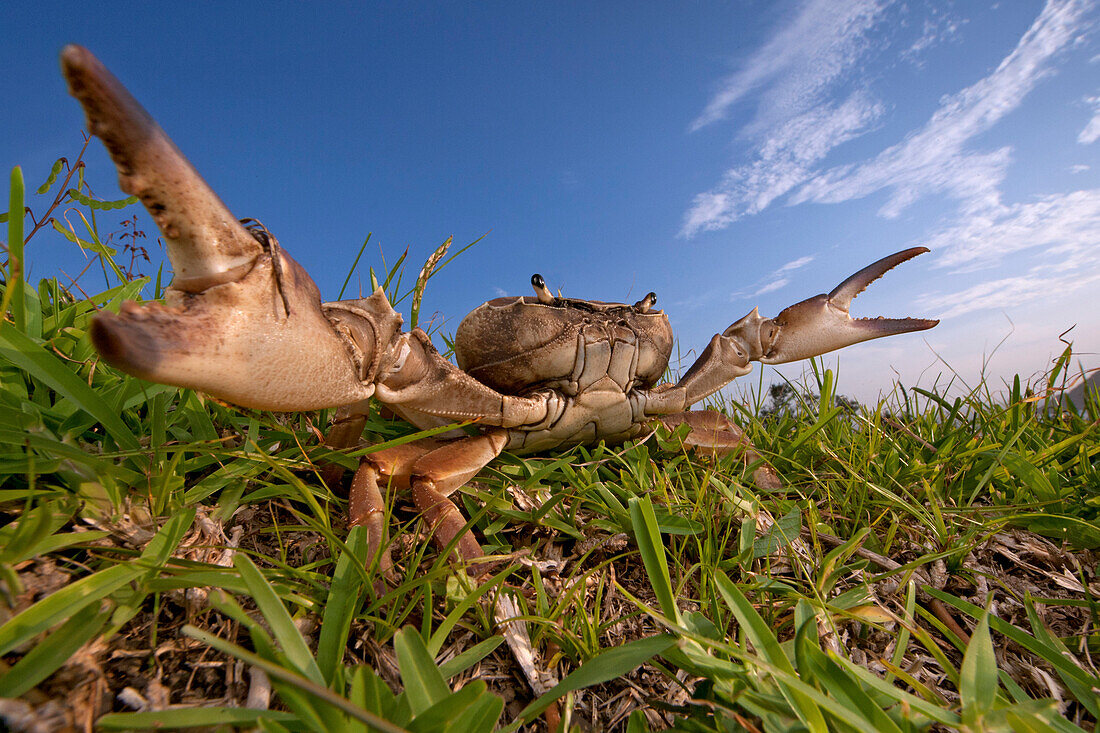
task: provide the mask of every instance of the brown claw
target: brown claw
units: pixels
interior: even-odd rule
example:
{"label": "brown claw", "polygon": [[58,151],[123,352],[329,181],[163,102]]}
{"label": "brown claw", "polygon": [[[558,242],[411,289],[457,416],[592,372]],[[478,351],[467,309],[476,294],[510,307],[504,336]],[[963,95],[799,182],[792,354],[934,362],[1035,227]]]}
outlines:
{"label": "brown claw", "polygon": [[929,329],[938,324],[938,320],[906,318],[852,318],[848,312],[852,300],[870,284],[899,264],[928,251],[926,247],[914,247],[883,258],[851,275],[828,294],[820,294],[784,309],[773,321],[775,329],[770,346],[758,361],[768,364],[779,364],[805,359],[861,342],[881,337]]}
{"label": "brown claw", "polygon": [[[356,307],[373,308],[373,297],[343,305],[342,330],[338,332],[322,310],[318,288],[306,272],[279,248],[263,225],[256,225],[256,236],[237,220],[152,118],[114,76],[86,49],[71,44],[62,51],[61,64],[71,92],[84,107],[90,131],[102,139],[117,167],[122,190],[138,195],[163,233],[175,275],[165,294],[166,305],[123,303],[118,314],[100,312],[91,322],[91,340],[107,362],[130,374],[155,382],[196,389],[241,406],[273,410],[303,410],[351,404],[370,398],[374,386],[360,377],[362,363],[370,370],[377,366],[376,341],[357,343],[353,335]],[[356,333],[374,333],[365,326]]]}
{"label": "brown claw", "polygon": [[[170,287],[166,293],[167,305],[123,303],[118,314],[102,311],[93,318],[90,335],[94,345],[108,363],[132,375],[155,382],[196,389],[241,406],[276,411],[297,411],[351,404],[371,397],[373,385],[361,381],[345,344],[322,313],[317,287],[302,268],[287,256],[282,254],[283,289],[291,304],[288,316],[276,290],[271,257],[264,256],[238,281],[210,287],[199,294],[182,293]],[[365,346],[364,352],[369,360],[373,346]]]}
{"label": "brown claw", "polygon": [[120,187],[124,191],[138,196],[163,233],[174,272],[173,287],[180,291],[199,292],[213,285],[235,280],[248,271],[263,249],[194,169],[156,122],[115,77],[86,48],[68,44],[61,53],[61,65],[71,93],[84,107],[90,132],[102,139],[118,169]]}

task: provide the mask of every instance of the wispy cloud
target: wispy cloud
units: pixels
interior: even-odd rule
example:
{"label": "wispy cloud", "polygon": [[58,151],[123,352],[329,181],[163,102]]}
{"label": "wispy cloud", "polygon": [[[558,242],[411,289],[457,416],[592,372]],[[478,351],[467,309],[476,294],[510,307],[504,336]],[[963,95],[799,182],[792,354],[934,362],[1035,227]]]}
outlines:
{"label": "wispy cloud", "polygon": [[731,300],[740,300],[744,298],[758,296],[778,290],[786,286],[790,281],[788,275],[812,262],[816,257],[811,255],[801,257],[786,263],[772,272],[769,276],[761,279],[757,285],[744,290],[738,291],[731,295]]}
{"label": "wispy cloud", "polygon": [[[726,78],[703,112],[691,124],[690,131],[696,131],[725,117],[730,107],[761,86],[770,85],[770,90],[758,117],[790,117],[806,110],[818,101],[818,95],[832,82],[849,68],[862,53],[866,42],[864,36],[892,0],[859,0],[840,5],[833,0],[807,0],[790,24],[782,29],[737,72]],[[766,121],[758,119],[757,125]]]}
{"label": "wispy cloud", "polygon": [[942,295],[929,295],[920,300],[921,307],[937,314],[937,318],[948,319],[985,309],[1001,309],[1010,310],[1032,301],[1047,299],[1054,293],[1061,298],[1084,289],[1093,290],[1100,282],[1100,270],[1094,270],[1083,277],[1078,273],[1050,276],[1044,276],[1037,272],[1030,272],[1024,275],[983,282],[960,291]]}
{"label": "wispy cloud", "polygon": [[1089,144],[1096,142],[1100,137],[1100,96],[1092,96],[1083,100],[1093,108],[1093,116],[1079,134],[1077,138],[1078,143]]}
{"label": "wispy cloud", "polygon": [[922,21],[922,35],[914,41],[901,54],[901,58],[918,67],[923,67],[923,56],[926,52],[942,43],[956,39],[960,28],[968,22],[949,10],[933,6],[930,10],[930,15]]}
{"label": "wispy cloud", "polygon": [[787,263],[780,267],[776,272],[781,273],[791,272],[801,268],[813,261],[816,257],[811,255],[801,257]]}
{"label": "wispy cloud", "polygon": [[866,90],[856,89],[839,102],[827,99],[870,47],[869,33],[893,0],[859,0],[840,5],[831,0],[807,0],[791,22],[783,28],[738,71],[727,79],[689,129],[697,131],[724,118],[732,106],[754,93],[756,105],[754,119],[740,130],[741,137],[751,141],[752,161],[730,168],[716,187],[695,197],[683,221],[680,235],[690,237],[700,231],[724,228],[741,216],[755,214],[812,176],[813,166],[837,146],[866,130],[885,110]]}
{"label": "wispy cloud", "polygon": [[790,283],[789,278],[779,277],[758,288],[752,295],[757,296],[778,290]]}
{"label": "wispy cloud", "polygon": [[[684,216],[680,234],[688,238],[702,231],[723,229],[744,216],[757,214],[785,195],[791,205],[807,202],[834,203],[857,199],[885,189],[891,196],[879,213],[893,218],[922,196],[942,192],[960,201],[966,213],[1000,206],[1000,188],[1011,160],[1012,148],[974,149],[971,142],[1017,108],[1041,79],[1052,72],[1052,59],[1082,33],[1082,18],[1093,0],[1049,0],[1016,47],[989,76],[945,99],[929,120],[898,143],[861,163],[821,168],[821,163],[834,148],[872,129],[886,110],[872,93],[862,68],[869,57],[899,42],[896,19],[886,22],[890,0],[852,2],[838,13],[835,1],[808,0],[795,18],[727,80],[690,128],[695,131],[724,118],[736,103],[757,102],[755,117],[738,134],[750,142],[749,161],[731,167],[714,188],[696,195]],[[904,46],[899,58],[912,61],[916,54],[955,35],[964,21],[931,7],[919,37]],[[1100,110],[1079,137],[1084,142],[1100,138]]]}
{"label": "wispy cloud", "polygon": [[[997,307],[1012,311],[1024,303],[1079,297],[1100,282],[1100,189],[1049,195],[1018,204],[1004,203],[1001,188],[1013,158],[1010,146],[981,149],[978,139],[1020,106],[1041,81],[1054,72],[1059,55],[1080,39],[1087,25],[1084,18],[1096,0],[1049,0],[1013,49],[989,75],[943,99],[928,120],[897,143],[858,163],[821,167],[831,150],[871,129],[886,111],[860,77],[867,58],[893,43],[902,60],[954,35],[959,22],[953,19],[925,25],[919,39],[903,46],[881,16],[889,3],[857,3],[844,20],[811,31],[826,3],[813,0],[803,5],[799,16],[731,77],[693,124],[695,130],[716,122],[752,93],[760,97],[755,118],[738,133],[751,142],[748,160],[729,169],[714,188],[696,196],[683,221],[682,236],[726,227],[743,216],[756,214],[783,198],[789,203],[840,203],[884,191],[890,195],[880,214],[893,218],[920,198],[933,194],[949,195],[959,203],[953,220],[920,241],[940,254],[934,264],[954,275],[1002,266],[1007,270],[984,282],[968,276],[964,286],[953,292],[945,288],[922,297],[920,309],[946,319]],[[789,284],[792,272],[812,260],[808,256],[788,263],[731,297],[735,300],[770,293]],[[1100,97],[1087,97],[1094,114],[1077,139],[1086,145],[1100,139]],[[803,66],[817,53],[828,60],[819,71]],[[792,48],[799,42],[809,43],[807,51]]]}
{"label": "wispy cloud", "polygon": [[1046,197],[1037,202],[1001,207],[996,211],[970,217],[933,235],[927,242],[933,249],[946,252],[935,264],[963,273],[994,264],[1008,257],[1019,259],[1032,250],[1034,264],[1021,275],[978,283],[955,292],[927,295],[921,305],[945,319],[987,308],[1013,308],[1036,299],[1060,299],[1100,282],[1100,188]]}
{"label": "wispy cloud", "polygon": [[962,218],[956,223],[937,232],[923,242],[941,255],[934,266],[951,268],[955,272],[969,272],[995,265],[1005,258],[1030,250],[1042,251],[1051,263],[1074,261],[1070,256],[1095,249],[1100,254],[1100,188],[1043,197],[1038,201],[994,208]]}
{"label": "wispy cloud", "polygon": [[814,165],[833,148],[861,133],[883,113],[883,107],[863,92],[855,92],[840,104],[822,104],[781,124],[764,137],[753,162],[730,169],[714,189],[696,196],[691,209],[685,216],[681,234],[690,237],[699,231],[721,229],[743,216],[759,213],[776,199],[806,181],[813,175]]}
{"label": "wispy cloud", "polygon": [[813,202],[834,203],[862,197],[883,189],[892,191],[891,198],[880,212],[887,217],[896,216],[907,206],[922,196],[932,193],[946,193],[960,200],[971,210],[998,205],[1000,197],[999,187],[1010,159],[1010,149],[1004,148],[989,152],[972,152],[966,148],[970,140],[989,129],[1020,104],[1041,78],[1050,73],[1050,59],[1070,43],[1080,30],[1078,24],[1088,4],[1085,0],[1050,0],[1017,45],[992,74],[945,100],[925,125],[902,142],[883,151],[870,161],[856,166],[835,168],[817,176],[792,197],[791,203]]}

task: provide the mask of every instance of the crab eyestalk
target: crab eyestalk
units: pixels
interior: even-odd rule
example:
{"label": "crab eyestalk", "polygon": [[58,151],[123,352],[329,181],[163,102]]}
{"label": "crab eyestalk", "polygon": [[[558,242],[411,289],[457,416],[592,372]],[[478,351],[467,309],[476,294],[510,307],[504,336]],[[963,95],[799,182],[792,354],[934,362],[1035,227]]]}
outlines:
{"label": "crab eyestalk", "polygon": [[373,353],[362,353],[357,341],[375,346],[373,337],[358,338],[345,327],[338,333],[322,311],[318,289],[305,270],[281,251],[266,229],[257,238],[237,220],[151,117],[112,74],[87,49],[67,45],[60,62],[71,92],[83,105],[90,130],[104,142],[118,170],[121,189],[139,197],[162,231],[175,276],[165,295],[166,305],[124,303],[118,315],[102,311],[92,320],[91,341],[107,362],[134,376],[161,383],[197,389],[242,406],[275,410],[305,410],[353,403],[371,396],[373,385],[360,377],[360,363],[376,361]]}
{"label": "crab eyestalk", "polygon": [[852,318],[848,313],[852,300],[870,284],[901,263],[929,251],[926,247],[914,247],[883,258],[850,276],[828,294],[821,294],[786,308],[774,319],[759,318],[751,324],[747,323],[756,312],[730,327],[723,335],[755,340],[760,344],[759,361],[766,364],[780,364],[809,358],[872,339],[929,329],[938,324],[938,320],[910,318]]}

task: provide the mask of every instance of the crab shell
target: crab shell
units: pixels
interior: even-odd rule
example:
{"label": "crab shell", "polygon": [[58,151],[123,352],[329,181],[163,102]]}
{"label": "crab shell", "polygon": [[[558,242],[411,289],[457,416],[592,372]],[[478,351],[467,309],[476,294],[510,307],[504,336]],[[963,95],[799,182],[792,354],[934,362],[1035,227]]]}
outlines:
{"label": "crab shell", "polygon": [[556,389],[571,397],[604,376],[608,377],[624,392],[652,387],[662,377],[668,365],[673,343],[672,327],[663,311],[646,309],[642,306],[562,298],[546,304],[533,296],[499,298],[486,302],[468,314],[458,327],[455,340],[455,354],[459,367],[482,383],[505,394],[520,395],[539,389]]}

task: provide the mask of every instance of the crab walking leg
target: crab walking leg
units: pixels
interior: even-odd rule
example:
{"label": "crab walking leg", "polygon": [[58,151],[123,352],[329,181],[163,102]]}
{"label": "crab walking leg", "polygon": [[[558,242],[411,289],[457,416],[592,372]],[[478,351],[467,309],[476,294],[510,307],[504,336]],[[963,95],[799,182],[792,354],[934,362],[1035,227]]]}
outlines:
{"label": "crab walking leg", "polygon": [[368,539],[368,558],[379,556],[379,569],[388,577],[392,571],[392,561],[386,533],[385,517],[386,503],[380,487],[380,480],[398,490],[408,490],[410,486],[410,471],[415,462],[425,454],[439,447],[441,442],[428,438],[381,450],[363,457],[349,487],[349,527],[362,526],[367,527]]}
{"label": "crab walking leg", "polygon": [[[486,465],[500,454],[509,440],[505,430],[491,430],[480,435],[454,441],[426,454],[413,465],[411,483],[414,501],[433,529],[433,539],[440,548],[446,547],[464,528],[466,521],[456,505],[447,497],[464,484]],[[466,531],[459,537],[455,550],[461,560],[467,562],[483,556],[483,551],[470,532]],[[469,568],[471,575],[477,576],[487,571],[487,566]]]}
{"label": "crab walking leg", "polygon": [[392,562],[386,529],[385,518],[386,504],[378,483],[379,474],[376,468],[368,462],[364,461],[354,475],[349,490],[349,527],[363,526],[367,529],[368,557],[372,561],[377,555],[379,559],[379,569],[383,576],[389,578],[392,573]]}
{"label": "crab walking leg", "polygon": [[[393,567],[385,540],[384,513],[386,506],[380,487],[387,483],[397,490],[409,490],[417,507],[432,528],[434,541],[442,549],[459,535],[467,522],[448,495],[466,483],[502,451],[507,442],[507,432],[502,430],[491,430],[479,435],[446,442],[429,438],[386,449],[364,456],[352,482],[349,497],[350,526],[367,526],[370,557],[380,552],[380,568],[387,573]],[[464,563],[482,556],[483,552],[471,533],[465,532],[458,540],[456,552]]]}
{"label": "crab walking leg", "polygon": [[[746,464],[754,463],[763,459],[745,435],[743,430],[726,416],[714,410],[699,410],[660,416],[659,421],[672,430],[683,424],[687,424],[690,430],[684,438],[684,445],[698,452],[711,452],[721,456],[739,453]],[[765,462],[753,471],[753,481],[760,489],[779,489],[782,485],[774,469]]]}

